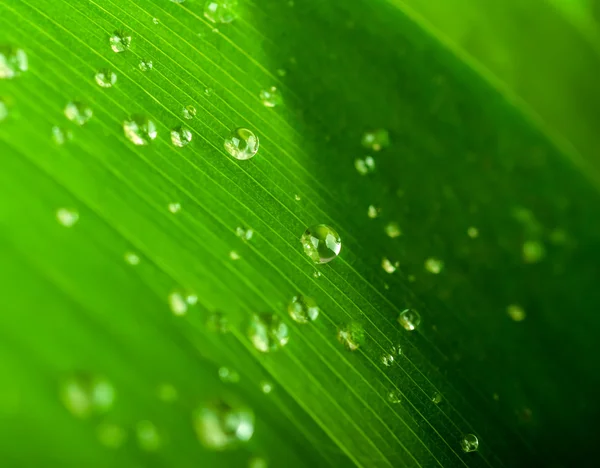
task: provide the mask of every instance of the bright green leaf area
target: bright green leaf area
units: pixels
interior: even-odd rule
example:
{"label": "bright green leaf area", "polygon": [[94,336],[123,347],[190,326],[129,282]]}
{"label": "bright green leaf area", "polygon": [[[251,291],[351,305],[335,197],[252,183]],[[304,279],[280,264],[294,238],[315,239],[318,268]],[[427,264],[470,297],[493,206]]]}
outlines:
{"label": "bright green leaf area", "polygon": [[[0,96],[9,113],[0,124],[0,458],[6,467],[146,467],[249,466],[251,457],[261,457],[271,466],[453,467],[582,466],[591,462],[597,435],[599,373],[600,290],[597,286],[600,255],[600,163],[597,138],[600,62],[592,36],[576,25],[594,26],[590,4],[568,13],[555,2],[348,0],[241,0],[236,21],[216,26],[203,17],[203,1],[133,0],[3,0],[0,4],[0,43],[25,49],[30,69],[12,80],[0,80]],[[256,414],[254,437],[230,451],[210,451],[197,440],[191,417],[197,406],[222,396],[244,402]],[[77,370],[106,376],[116,389],[116,401],[108,413],[80,419],[68,412],[58,396],[62,380]],[[290,343],[275,352],[259,353],[247,336],[248,322],[254,313],[274,313],[290,327]],[[314,265],[299,241],[307,226],[329,224],[342,236],[341,255],[326,265]],[[222,142],[235,127],[248,127],[261,138],[255,158],[241,162],[226,154]],[[123,135],[123,121],[136,113],[155,121],[159,135],[149,146],[136,147]],[[286,305],[298,294],[313,297],[321,311],[315,322],[301,325],[290,320]],[[150,453],[135,439],[139,421],[151,421],[161,435],[161,448]],[[171,313],[167,296],[175,289],[197,293],[198,303],[180,317]],[[351,352],[336,340],[337,329],[353,323],[364,327],[365,342]],[[81,128],[64,118],[64,106],[73,99],[88,103],[94,116]],[[388,148],[369,152],[360,143],[365,130],[387,129],[391,140]],[[101,425],[115,424],[127,432],[122,446],[110,449],[97,436]],[[111,50],[108,37],[119,28],[132,35],[131,49],[118,54]],[[403,329],[396,318],[406,308],[419,310],[422,322],[414,332]],[[172,145],[169,132],[180,125],[190,128],[194,139],[183,149]],[[93,77],[100,68],[109,68],[119,77],[112,88],[99,88]],[[284,103],[269,109],[258,94],[273,85],[280,90]],[[80,220],[69,229],[56,221],[57,209],[76,208]],[[229,332],[219,334],[206,324],[218,312],[228,319]],[[159,400],[156,389],[166,381],[177,389],[177,401]],[[465,454],[460,441],[469,432],[479,438],[479,450]],[[354,159],[373,156],[376,170],[361,176]],[[72,132],[73,139],[58,146],[52,139],[53,125]],[[223,365],[240,373],[239,382],[221,382],[218,371]],[[474,30],[465,27],[466,10],[484,21]],[[389,367],[381,362],[394,346],[403,350]],[[397,222],[402,234],[391,239],[384,231],[388,223]],[[245,242],[236,235],[237,227],[251,228],[255,234]],[[444,262],[437,275],[424,266],[431,258]],[[518,322],[506,310],[519,305],[527,315]],[[390,275],[381,266],[383,257],[400,266]],[[198,111],[193,120],[184,119],[183,109],[192,104]],[[124,261],[126,251],[139,255],[138,266]],[[378,218],[367,217],[369,205],[382,209]],[[140,71],[140,60],[152,60],[153,70]],[[270,394],[260,390],[264,380],[273,383]],[[182,205],[176,214],[168,209],[170,202]]]}

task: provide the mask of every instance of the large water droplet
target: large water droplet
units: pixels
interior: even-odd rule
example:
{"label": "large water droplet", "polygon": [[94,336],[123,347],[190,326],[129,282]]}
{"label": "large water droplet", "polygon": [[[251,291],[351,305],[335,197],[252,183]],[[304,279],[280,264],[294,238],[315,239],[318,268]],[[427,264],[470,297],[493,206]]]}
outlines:
{"label": "large water droplet", "polygon": [[70,101],[66,106],[64,110],[64,115],[71,121],[81,126],[88,122],[91,118],[93,114],[92,109],[84,103],[77,101]]}
{"label": "large water droplet", "polygon": [[361,140],[361,144],[365,147],[375,151],[379,151],[383,148],[388,147],[390,143],[388,130],[383,129],[379,129],[371,131],[365,132]]}
{"label": "large water droplet", "polygon": [[252,158],[257,152],[259,148],[259,139],[251,130],[241,127],[233,130],[224,142],[224,148],[230,155],[239,160],[246,160]]}
{"label": "large water droplet", "polygon": [[77,210],[70,208],[59,208],[56,213],[56,218],[60,224],[66,227],[72,227],[78,222],[79,218],[79,214]]}
{"label": "large water droplet", "polygon": [[266,352],[278,350],[287,344],[289,340],[289,331],[287,325],[276,315],[266,314],[254,315],[251,320],[248,330],[248,335],[254,347],[261,352]]}
{"label": "large water droplet", "polygon": [[319,308],[313,298],[299,295],[293,297],[288,306],[288,313],[293,320],[299,323],[306,323],[310,320],[313,321],[319,316]]}
{"label": "large water droplet", "polygon": [[237,0],[209,0],[205,3],[204,12],[204,16],[213,23],[231,23],[237,16],[237,8],[238,4]]}
{"label": "large water droplet", "polygon": [[370,156],[368,156],[363,159],[359,158],[355,159],[355,167],[359,174],[363,175],[367,175],[375,170],[375,160]]}
{"label": "large water droplet", "polygon": [[426,259],[424,265],[426,270],[431,273],[434,274],[439,274],[442,270],[444,265],[443,261],[439,259],[434,257],[431,257]]}
{"label": "large water droplet", "polygon": [[23,72],[28,71],[28,57],[23,49],[5,45],[0,47],[0,79],[11,79],[18,76]]}
{"label": "large water droplet", "polygon": [[136,426],[136,436],[139,447],[143,450],[151,452],[159,449],[162,444],[161,437],[158,430],[154,424],[149,421],[146,420],[138,422]]}
{"label": "large water droplet", "polygon": [[464,435],[460,443],[461,447],[464,452],[470,452],[477,451],[478,447],[479,444],[478,439],[474,434],[467,434],[465,435]]}
{"label": "large water droplet", "polygon": [[345,346],[348,350],[353,351],[357,350],[362,344],[365,338],[364,328],[359,323],[353,322],[344,326],[338,330],[337,335],[338,340]]}
{"label": "large water droplet", "polygon": [[133,143],[139,146],[147,145],[156,138],[157,134],[156,126],[154,122],[143,116],[137,115],[123,122],[124,135]]}
{"label": "large water droplet", "polygon": [[259,97],[262,102],[264,106],[272,108],[276,106],[281,105],[282,101],[281,95],[278,89],[274,86],[261,90],[259,94]]}
{"label": "large water droplet", "polygon": [[303,234],[300,239],[306,255],[315,263],[322,264],[330,261],[337,257],[341,249],[341,238],[335,230],[329,226],[324,224],[319,224],[309,227]]}
{"label": "large water droplet", "polygon": [[101,423],[98,427],[96,432],[98,439],[102,445],[108,448],[112,449],[116,449],[122,446],[126,439],[127,435],[126,431],[121,427],[115,424],[109,423]]}
{"label": "large water droplet", "polygon": [[191,142],[192,138],[192,134],[190,130],[184,127],[176,127],[171,132],[171,140],[173,145],[178,147],[182,147],[187,146]]}
{"label": "large water droplet", "polygon": [[198,438],[205,447],[212,450],[225,450],[247,441],[252,437],[254,430],[254,413],[250,408],[223,400],[219,400],[200,407],[195,411],[193,417],[194,427]]}
{"label": "large water droplet", "polygon": [[111,383],[103,377],[79,372],[65,379],[61,386],[60,396],[63,403],[67,409],[76,417],[85,418],[93,414],[103,413],[110,409],[114,402],[115,398],[115,390]]}
{"label": "large water droplet", "polygon": [[95,80],[97,84],[101,87],[106,88],[110,88],[115,84],[117,80],[117,76],[114,72],[107,68],[103,68],[98,71],[95,75]]}
{"label": "large water droplet", "polygon": [[405,309],[399,314],[398,321],[403,328],[408,331],[415,330],[419,325],[421,321],[420,314],[416,310],[412,309]]}
{"label": "large water droplet", "polygon": [[507,313],[511,319],[517,322],[523,321],[526,318],[526,314],[524,309],[520,306],[515,304],[512,304],[507,307]]}
{"label": "large water droplet", "polygon": [[131,40],[131,36],[127,33],[121,30],[116,31],[110,36],[109,41],[111,49],[116,53],[120,53],[125,51],[130,48]]}

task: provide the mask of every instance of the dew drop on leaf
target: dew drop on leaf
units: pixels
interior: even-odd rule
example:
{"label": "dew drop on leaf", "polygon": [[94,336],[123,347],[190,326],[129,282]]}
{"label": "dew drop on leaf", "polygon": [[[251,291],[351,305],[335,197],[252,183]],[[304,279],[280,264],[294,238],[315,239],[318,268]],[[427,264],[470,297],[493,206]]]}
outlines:
{"label": "dew drop on leaf", "polygon": [[230,251],[229,254],[230,259],[236,261],[240,259],[241,257],[237,251]]}
{"label": "dew drop on leaf", "polygon": [[318,224],[308,228],[300,238],[305,253],[314,263],[321,264],[329,262],[338,256],[341,249],[341,239],[338,233],[330,226],[323,224]]}
{"label": "dew drop on leaf", "polygon": [[61,385],[60,396],[63,403],[67,410],[75,416],[81,418],[85,418],[93,414],[103,413],[109,410],[114,403],[115,397],[115,391],[113,386],[106,378],[82,372],[78,372],[65,379]]}
{"label": "dew drop on leaf", "polygon": [[125,262],[129,264],[134,266],[139,264],[140,262],[140,258],[136,253],[129,251],[124,254],[124,256]]}
{"label": "dew drop on leaf", "polygon": [[467,229],[467,235],[471,238],[473,239],[478,237],[479,236],[479,232],[477,228],[472,226]]}
{"label": "dew drop on leaf", "polygon": [[524,309],[520,306],[516,304],[512,304],[507,307],[507,313],[512,320],[516,322],[518,322],[522,321],[526,318],[526,314]]}
{"label": "dew drop on leaf", "polygon": [[236,229],[236,235],[243,240],[246,241],[250,240],[253,236],[254,232],[251,228],[246,228],[239,226]]}
{"label": "dew drop on leaf", "polygon": [[188,310],[188,306],[194,304],[190,304],[185,294],[178,290],[175,290],[170,293],[168,297],[168,301],[169,307],[174,315],[179,316],[185,315]]}
{"label": "dew drop on leaf", "polygon": [[109,41],[110,46],[112,50],[116,53],[120,53],[128,50],[131,44],[131,36],[127,33],[121,30],[117,30],[110,36]]}
{"label": "dew drop on leaf", "polygon": [[196,108],[192,105],[189,105],[184,108],[183,107],[182,113],[183,117],[188,120],[192,119],[196,116],[197,112]]}
{"label": "dew drop on leaf", "polygon": [[294,198],[296,201],[300,201],[301,200],[301,196],[297,194],[296,195],[295,193]]}
{"label": "dew drop on leaf", "polygon": [[267,394],[271,393],[273,389],[273,385],[271,382],[267,381],[261,381],[260,384],[261,391],[265,394]]}
{"label": "dew drop on leaf", "polygon": [[301,295],[297,295],[292,298],[288,306],[288,312],[291,318],[298,323],[307,323],[310,321],[314,321],[318,316],[320,311],[314,299]]}
{"label": "dew drop on leaf", "polygon": [[204,16],[210,21],[214,23],[231,23],[237,16],[237,10],[238,4],[237,0],[209,0],[205,2],[204,12]]}
{"label": "dew drop on leaf", "polygon": [[206,325],[208,330],[215,333],[227,333],[229,330],[229,325],[228,320],[226,315],[218,311],[210,313],[206,320]]}
{"label": "dew drop on leaf", "polygon": [[3,45],[0,45],[0,79],[11,79],[16,77],[28,70],[28,58],[26,53],[23,49],[15,47]]}
{"label": "dew drop on leaf", "polygon": [[399,266],[399,261],[393,262],[386,257],[384,257],[381,264],[384,271],[390,274],[394,273]]}
{"label": "dew drop on leaf", "polygon": [[261,457],[253,456],[255,457],[250,458],[248,462],[248,468],[267,468],[268,466],[267,460]]}
{"label": "dew drop on leaf", "polygon": [[239,160],[246,160],[252,158],[257,152],[259,148],[259,139],[251,130],[241,127],[233,130],[224,142],[224,148],[230,155]]}
{"label": "dew drop on leaf", "polygon": [[434,404],[438,404],[442,401],[442,397],[440,393],[439,392],[435,392],[432,397],[432,401]]}
{"label": "dew drop on leaf", "polygon": [[60,224],[66,227],[72,227],[78,222],[79,218],[79,214],[77,210],[70,208],[59,208],[56,213],[56,218]]}
{"label": "dew drop on leaf", "polygon": [[95,76],[95,80],[98,85],[103,88],[110,88],[115,84],[117,80],[117,76],[114,72],[107,68],[99,69]]}
{"label": "dew drop on leaf", "polygon": [[142,116],[137,115],[123,122],[124,135],[134,144],[138,146],[142,146],[147,145],[156,138],[157,134],[156,126],[152,120]]}
{"label": "dew drop on leaf", "polygon": [[142,450],[150,452],[157,451],[162,444],[161,437],[157,428],[152,421],[144,420],[137,423],[136,428],[136,437],[138,445]]}
{"label": "dew drop on leaf", "polygon": [[395,404],[399,404],[401,401],[401,396],[400,392],[396,390],[393,390],[387,393],[387,399],[390,403]]}
{"label": "dew drop on leaf", "polygon": [[138,67],[142,72],[147,72],[152,70],[153,68],[153,63],[151,60],[143,59],[139,62]]}
{"label": "dew drop on leaf", "polygon": [[426,270],[431,273],[434,274],[439,274],[442,270],[444,265],[442,261],[440,259],[433,257],[431,257],[426,259],[424,265]]}
{"label": "dew drop on leaf", "polygon": [[384,148],[388,147],[390,143],[388,130],[383,129],[376,129],[378,130],[369,131],[364,133],[361,142],[362,146],[366,148],[370,149],[374,151],[379,151]]}
{"label": "dew drop on leaf", "polygon": [[375,170],[375,160],[371,156],[367,156],[363,159],[359,158],[355,159],[355,167],[359,174],[364,175],[371,173]]}
{"label": "dew drop on leaf", "polygon": [[540,261],[544,258],[546,253],[544,245],[540,241],[531,240],[524,242],[522,249],[522,255],[524,263],[536,263]]}
{"label": "dew drop on leaf", "polygon": [[219,451],[225,450],[234,447],[251,439],[254,432],[254,413],[250,408],[221,399],[201,406],[197,408],[193,415],[194,428],[198,438],[202,445],[208,449]]}
{"label": "dew drop on leaf", "polygon": [[271,86],[271,87],[261,90],[259,94],[259,97],[264,106],[270,108],[278,106],[282,104],[282,98],[279,90],[276,86]]}
{"label": "dew drop on leaf", "polygon": [[402,233],[398,223],[394,222],[390,222],[385,226],[384,230],[387,236],[391,238],[395,238],[400,236]]}
{"label": "dew drop on leaf", "polygon": [[73,136],[71,131],[58,126],[53,126],[51,132],[52,136],[52,140],[58,145],[63,145],[68,141],[72,140]]}
{"label": "dew drop on leaf", "polygon": [[271,314],[256,314],[252,316],[248,330],[248,336],[254,347],[261,352],[265,352],[275,351],[285,346],[289,340],[289,330],[287,326],[277,315]]}
{"label": "dew drop on leaf", "polygon": [[337,337],[338,341],[344,345],[348,350],[353,351],[357,350],[363,343],[365,338],[365,334],[364,329],[361,325],[355,322],[352,322],[340,328],[337,333]]}
{"label": "dew drop on leaf", "polygon": [[80,126],[84,125],[86,123],[92,118],[93,112],[91,108],[85,104],[79,101],[70,101],[66,106],[64,110],[64,115],[72,122]]}
{"label": "dew drop on leaf", "polygon": [[412,309],[405,309],[399,314],[398,321],[403,328],[408,331],[414,330],[420,325],[421,319],[420,314],[416,310]]}
{"label": "dew drop on leaf", "polygon": [[381,361],[383,365],[388,366],[386,367],[392,366],[395,360],[395,356],[392,354],[383,354],[381,357]]}
{"label": "dew drop on leaf", "polygon": [[175,214],[179,212],[181,209],[181,204],[177,202],[173,202],[168,205],[168,209],[171,213]]}
{"label": "dew drop on leaf", "polygon": [[369,205],[367,212],[368,217],[372,219],[374,219],[378,217],[380,213],[381,209],[373,205]]}
{"label": "dew drop on leaf", "polygon": [[187,146],[191,142],[192,138],[192,134],[190,130],[184,127],[175,127],[171,132],[171,141],[174,146],[178,147],[182,147]]}
{"label": "dew drop on leaf", "polygon": [[460,443],[461,447],[464,452],[470,452],[477,451],[478,447],[479,444],[478,439],[474,434],[467,434],[462,437],[462,438]]}

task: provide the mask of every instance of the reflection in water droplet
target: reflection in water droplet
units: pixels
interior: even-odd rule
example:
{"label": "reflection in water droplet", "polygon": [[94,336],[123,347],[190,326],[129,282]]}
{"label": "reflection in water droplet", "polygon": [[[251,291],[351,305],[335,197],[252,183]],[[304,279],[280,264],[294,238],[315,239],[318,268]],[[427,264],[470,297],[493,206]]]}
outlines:
{"label": "reflection in water droplet", "polygon": [[367,213],[369,218],[373,219],[378,217],[380,213],[381,209],[376,207],[373,205],[369,205]]}
{"label": "reflection in water droplet", "polygon": [[141,71],[146,72],[151,71],[153,68],[153,62],[150,60],[143,59],[139,62],[138,66]]}
{"label": "reflection in water droplet", "polygon": [[416,310],[410,309],[405,309],[399,314],[398,321],[403,328],[408,331],[415,330],[419,325],[421,321],[420,314]]}
{"label": "reflection in water droplet", "polygon": [[197,113],[196,109],[193,105],[189,105],[182,109],[182,114],[185,119],[189,120],[195,117]]}
{"label": "reflection in water droplet", "polygon": [[526,314],[524,309],[520,306],[515,304],[512,304],[507,307],[507,313],[511,319],[517,322],[523,321],[526,318]]}
{"label": "reflection in water droplet", "polygon": [[299,323],[306,323],[310,320],[313,321],[319,316],[319,309],[316,303],[312,298],[300,295],[298,295],[293,297],[288,306],[288,313],[293,320]]}
{"label": "reflection in water droplet", "polygon": [[251,239],[253,235],[253,230],[250,228],[246,229],[240,226],[236,228],[236,235],[242,239],[243,240],[247,241]]}
{"label": "reflection in water droplet", "polygon": [[53,126],[51,131],[52,133],[52,140],[58,145],[62,145],[66,142],[72,140],[73,136],[71,131],[58,126]]}
{"label": "reflection in water droplet", "polygon": [[522,249],[522,254],[524,262],[529,263],[536,263],[542,260],[545,256],[546,251],[544,245],[540,242],[531,240],[524,243]]}
{"label": "reflection in water droplet", "polygon": [[260,315],[253,315],[248,330],[248,335],[253,345],[258,351],[263,352],[275,351],[285,346],[289,340],[289,331],[287,326],[277,315],[271,314],[264,314]]}
{"label": "reflection in water droplet", "polygon": [[393,404],[399,404],[401,401],[401,395],[399,391],[397,390],[393,390],[388,393],[387,398],[388,401]]}
{"label": "reflection in water droplet", "polygon": [[273,385],[271,382],[267,381],[261,381],[260,384],[261,391],[266,394],[270,394],[273,389]]}
{"label": "reflection in water droplet", "polygon": [[168,403],[172,403],[178,399],[178,392],[176,388],[171,384],[167,383],[163,383],[158,386],[157,393],[158,398],[164,402]]}
{"label": "reflection in water droplet", "polygon": [[182,127],[176,127],[171,132],[171,140],[173,145],[178,147],[182,147],[187,146],[191,142],[192,138],[192,134],[190,130],[186,128]]}
{"label": "reflection in water droplet", "polygon": [[157,135],[157,131],[156,126],[153,121],[145,117],[137,115],[123,122],[124,135],[134,144],[140,146],[148,145],[151,141],[155,139]]}
{"label": "reflection in water droplet", "polygon": [[394,222],[391,222],[386,225],[384,229],[387,236],[391,237],[389,238],[394,238],[399,237],[402,233],[398,223]]}
{"label": "reflection in water droplet", "polygon": [[66,227],[71,227],[77,223],[79,219],[79,214],[77,210],[70,208],[59,208],[56,213],[56,218],[60,224]]}
{"label": "reflection in water droplet", "polygon": [[60,396],[63,403],[67,409],[75,416],[81,418],[85,418],[91,415],[105,412],[111,408],[115,399],[115,390],[111,383],[103,377],[80,372],[73,375],[64,380],[61,386]]}
{"label": "reflection in water droplet", "polygon": [[194,427],[199,441],[207,448],[213,450],[225,450],[247,441],[252,437],[254,430],[254,413],[250,408],[223,400],[219,400],[199,407],[194,413],[193,416]]}
{"label": "reflection in water droplet", "polygon": [[124,258],[127,264],[134,265],[134,266],[139,264],[140,262],[140,257],[135,253],[130,251],[125,253]]}
{"label": "reflection in water droplet", "polygon": [[141,449],[149,452],[158,450],[162,443],[160,435],[155,425],[149,421],[145,420],[137,423],[136,428],[136,435],[138,444]]}
{"label": "reflection in water droplet", "polygon": [[122,446],[126,439],[127,435],[126,431],[121,427],[115,424],[109,423],[101,423],[97,428],[96,432],[99,442],[107,448],[116,449]]}
{"label": "reflection in water droplet", "polygon": [[479,236],[479,232],[477,228],[472,226],[467,229],[467,235],[471,238],[473,239],[478,237]]}
{"label": "reflection in water droplet", "polygon": [[27,55],[23,49],[10,46],[0,46],[0,79],[11,79],[18,76],[22,73],[28,70],[28,60]]}
{"label": "reflection in water droplet", "polygon": [[120,53],[125,51],[130,48],[131,40],[131,36],[123,31],[119,30],[113,33],[110,37],[109,42],[111,49],[116,53]]}
{"label": "reflection in water droplet", "polygon": [[174,203],[170,203],[168,206],[169,211],[174,214],[179,212],[181,209],[181,204],[177,202],[172,202]]}
{"label": "reflection in water droplet", "polygon": [[442,261],[440,259],[433,257],[431,257],[426,259],[424,265],[426,270],[433,274],[439,274],[442,270],[444,265]]}
{"label": "reflection in water droplet", "polygon": [[204,12],[204,16],[213,23],[231,23],[237,16],[237,0],[209,0],[205,3]]}
{"label": "reflection in water droplet", "polygon": [[365,338],[365,334],[364,329],[361,325],[355,322],[352,322],[339,329],[337,333],[337,338],[348,350],[353,351],[357,350],[363,343]]}
{"label": "reflection in water droplet", "polygon": [[240,378],[239,373],[236,371],[227,367],[220,367],[218,370],[218,374],[221,381],[228,383],[235,383],[239,382]]}
{"label": "reflection in water droplet", "polygon": [[239,160],[246,160],[252,158],[257,152],[259,148],[259,139],[253,132],[248,129],[239,127],[233,130],[224,142],[224,148],[230,155]]}
{"label": "reflection in water droplet", "polygon": [[370,131],[364,133],[362,138],[361,143],[364,147],[370,149],[374,151],[379,151],[383,148],[388,147],[390,143],[388,130],[380,129],[376,130]]}
{"label": "reflection in water droplet", "polygon": [[320,264],[326,263],[337,257],[341,249],[341,239],[337,232],[332,228],[324,224],[319,224],[309,227],[303,234],[300,239],[306,255],[315,263]]}
{"label": "reflection in water droplet", "polygon": [[98,85],[103,88],[110,88],[115,84],[117,80],[117,76],[114,72],[107,68],[103,68],[98,71],[95,75],[95,80]]}
{"label": "reflection in water droplet", "polygon": [[287,73],[285,69],[279,68],[276,71],[277,75],[281,77],[287,76],[286,75]]}
{"label": "reflection in water droplet", "polygon": [[64,110],[64,115],[71,121],[81,126],[88,122],[92,118],[93,113],[90,107],[78,101],[70,101],[66,106]]}
{"label": "reflection in water droplet", "polygon": [[477,451],[478,447],[479,444],[478,439],[475,435],[471,434],[468,434],[464,435],[460,443],[461,447],[464,452],[470,452]]}
{"label": "reflection in water droplet", "polygon": [[359,158],[355,159],[355,168],[361,175],[365,175],[374,171],[375,169],[375,160],[370,156],[368,156],[363,159]]}
{"label": "reflection in water droplet", "polygon": [[397,261],[392,263],[387,257],[384,257],[381,264],[384,271],[390,274],[394,273],[399,266],[399,262]]}
{"label": "reflection in water droplet", "polygon": [[442,401],[442,397],[440,393],[439,392],[435,392],[432,397],[432,401],[434,404],[438,404]]}
{"label": "reflection in water droplet", "polygon": [[259,97],[262,102],[264,106],[272,108],[281,105],[282,101],[281,95],[278,89],[274,86],[261,90],[259,94]]}

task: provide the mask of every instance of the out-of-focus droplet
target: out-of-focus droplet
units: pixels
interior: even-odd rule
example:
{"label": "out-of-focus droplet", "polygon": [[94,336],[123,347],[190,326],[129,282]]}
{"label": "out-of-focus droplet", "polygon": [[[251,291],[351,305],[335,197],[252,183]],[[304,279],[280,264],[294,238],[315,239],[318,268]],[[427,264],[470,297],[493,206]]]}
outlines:
{"label": "out-of-focus droplet", "polygon": [[194,305],[197,301],[197,297],[193,294],[186,294],[178,290],[174,290],[169,294],[168,299],[168,303],[171,310],[173,314],[177,316],[181,316],[186,314],[188,310],[188,306]]}
{"label": "out-of-focus droplet", "polygon": [[178,213],[181,209],[181,204],[177,202],[172,202],[174,203],[170,203],[168,206],[169,211],[174,214]]}
{"label": "out-of-focus droplet", "polygon": [[248,464],[248,468],[267,468],[268,464],[265,458],[256,456],[249,458]]}
{"label": "out-of-focus droplet", "polygon": [[467,229],[467,235],[471,238],[473,239],[478,237],[479,235],[479,230],[475,227],[472,226]]}
{"label": "out-of-focus droplet", "polygon": [[240,378],[240,376],[238,372],[230,368],[226,367],[223,366],[218,369],[218,374],[221,381],[228,383],[235,383],[239,382]]}
{"label": "out-of-focus droplet", "polygon": [[171,384],[167,383],[163,383],[158,386],[157,390],[157,394],[158,398],[164,402],[168,403],[172,403],[178,399],[178,392],[176,388]]}
{"label": "out-of-focus droplet", "polygon": [[442,400],[442,396],[439,392],[435,392],[432,397],[432,402],[435,404],[439,404]]}
{"label": "out-of-focus droplet", "polygon": [[110,46],[114,53],[120,53],[128,50],[131,44],[131,36],[127,33],[121,30],[117,30],[110,36],[109,41]]}
{"label": "out-of-focus droplet", "polygon": [[153,64],[152,60],[143,59],[139,62],[138,67],[141,71],[146,72],[151,71],[153,68]]}
{"label": "out-of-focus droplet", "polygon": [[327,225],[323,224],[318,224],[308,228],[300,238],[305,253],[314,263],[321,264],[329,262],[338,256],[341,249],[341,239],[339,235],[334,229]]}
{"label": "out-of-focus droplet", "polygon": [[477,451],[478,449],[479,441],[478,443],[478,438],[473,434],[465,434],[462,439],[460,443],[461,447],[464,452],[470,452]]}
{"label": "out-of-focus droplet", "polygon": [[224,148],[230,155],[239,160],[247,160],[255,156],[259,148],[259,138],[249,129],[240,127],[233,130],[224,142]]}
{"label": "out-of-focus droplet", "polygon": [[363,159],[359,158],[355,159],[355,167],[359,174],[363,175],[367,175],[375,170],[375,159],[370,156],[368,156]]}
{"label": "out-of-focus droplet", "polygon": [[380,213],[381,209],[373,205],[369,205],[367,212],[368,217],[372,219],[374,219],[378,217]]}
{"label": "out-of-focus droplet", "polygon": [[261,90],[259,94],[259,97],[265,107],[270,107],[270,108],[278,106],[282,104],[282,99],[281,95],[279,91],[275,86],[271,86],[271,87]]}
{"label": "out-of-focus droplet", "polygon": [[357,350],[363,343],[365,338],[365,334],[364,329],[360,324],[356,322],[352,322],[342,327],[338,330],[337,335],[338,341],[344,345],[348,350],[353,351]]}
{"label": "out-of-focus droplet", "polygon": [[241,257],[237,251],[230,251],[229,254],[230,259],[236,261],[240,259]]}
{"label": "out-of-focus droplet", "polygon": [[209,87],[207,87],[206,89],[205,87],[204,94],[208,97],[212,96],[213,93],[213,89]]}
{"label": "out-of-focus droplet", "polygon": [[157,131],[155,123],[151,120],[145,117],[137,115],[123,122],[124,135],[134,144],[138,146],[143,146],[147,145],[157,137]]}
{"label": "out-of-focus droplet", "polygon": [[140,258],[136,253],[129,251],[124,254],[124,258],[126,262],[127,263],[134,266],[139,264],[140,262]]}
{"label": "out-of-focus droplet", "polygon": [[384,257],[381,264],[384,271],[390,274],[394,273],[397,269],[399,266],[399,261],[393,262],[386,257]]}
{"label": "out-of-focus droplet", "polygon": [[288,306],[288,312],[291,318],[295,321],[302,324],[307,323],[310,321],[314,321],[319,315],[319,308],[313,298],[299,295],[293,297]]}
{"label": "out-of-focus droplet", "polygon": [[518,322],[522,321],[526,318],[526,314],[524,309],[520,306],[516,304],[512,304],[507,307],[507,313],[512,320],[516,322]]}
{"label": "out-of-focus droplet", "polygon": [[52,136],[52,140],[58,145],[63,145],[68,141],[72,140],[73,136],[71,131],[63,128],[59,126],[53,126],[51,132]]}
{"label": "out-of-focus droplet", "polygon": [[67,410],[75,416],[81,418],[86,418],[93,414],[103,413],[109,410],[114,403],[115,397],[115,391],[113,386],[110,381],[103,377],[81,372],[72,375],[62,382],[60,394],[61,399]]}
{"label": "out-of-focus droplet", "polygon": [[386,353],[381,356],[381,360],[382,364],[388,367],[393,365],[393,364],[395,360],[395,356],[392,354],[388,354]]}
{"label": "out-of-focus droplet", "polygon": [[183,107],[182,113],[183,117],[188,120],[192,119],[196,116],[197,112],[196,108],[192,105],[189,105],[184,108]]}
{"label": "out-of-focus droplet", "polygon": [[536,263],[540,261],[544,258],[546,253],[544,245],[540,242],[535,240],[525,241],[522,248],[522,253],[523,259],[525,263]]}
{"label": "out-of-focus droplet", "polygon": [[301,196],[297,194],[296,195],[295,193],[294,198],[296,201],[300,201],[301,200]]}
{"label": "out-of-focus droplet", "polygon": [[22,49],[17,47],[2,45],[0,45],[0,79],[12,79],[18,76],[22,73],[28,70],[28,58],[26,52]]}
{"label": "out-of-focus droplet", "polygon": [[93,112],[91,108],[85,104],[79,101],[70,101],[66,106],[64,110],[64,115],[71,121],[76,124],[81,126],[88,122],[91,118],[93,116]]}
{"label": "out-of-focus droplet", "polygon": [[151,421],[144,420],[137,423],[136,428],[136,436],[138,445],[142,450],[150,452],[157,451],[161,447],[162,443],[161,437],[157,428]]}
{"label": "out-of-focus droplet", "polygon": [[205,3],[204,12],[204,16],[210,21],[214,23],[230,23],[237,18],[237,10],[238,4],[237,0],[209,0]]}
{"label": "out-of-focus droplet", "polygon": [[66,227],[72,227],[78,222],[79,218],[79,214],[77,210],[70,208],[59,208],[56,213],[56,218],[60,224]]}
{"label": "out-of-focus droplet", "polygon": [[186,128],[180,126],[171,130],[171,141],[174,146],[181,147],[187,146],[191,142],[192,138],[192,134],[190,130]]}
{"label": "out-of-focus droplet", "polygon": [[95,80],[98,85],[103,88],[110,88],[115,84],[117,80],[117,76],[112,70],[105,68],[99,70],[95,75]]}
{"label": "out-of-focus droplet", "polygon": [[426,270],[431,273],[434,274],[438,274],[442,271],[444,264],[440,259],[433,257],[431,257],[426,259],[424,265]]}
{"label": "out-of-focus droplet", "polygon": [[158,25],[160,22],[158,18],[153,18],[152,21],[155,25]]}
{"label": "out-of-focus droplet", "polygon": [[248,330],[248,335],[254,347],[259,351],[264,353],[280,349],[288,343],[289,339],[289,330],[287,326],[277,315],[271,314],[256,314],[252,316]]}
{"label": "out-of-focus droplet", "polygon": [[98,426],[96,431],[97,437],[100,443],[104,446],[111,449],[116,449],[122,446],[125,441],[127,437],[127,432],[121,427],[115,424],[109,423],[103,423]]}
{"label": "out-of-focus droplet", "polygon": [[248,241],[253,237],[254,231],[250,228],[246,228],[239,226],[236,229],[236,235],[243,240]]}
{"label": "out-of-focus droplet", "polygon": [[394,222],[391,222],[386,225],[384,229],[387,236],[391,238],[395,238],[401,236],[402,232],[400,228],[398,223]]}
{"label": "out-of-focus droplet", "polygon": [[390,143],[389,134],[387,130],[383,129],[379,129],[371,131],[365,132],[361,140],[361,144],[366,148],[370,149],[374,151],[379,151],[384,148],[388,147]]}
{"label": "out-of-focus droplet", "polygon": [[401,393],[397,390],[393,390],[387,393],[387,399],[390,403],[395,404],[399,404],[401,401]]}
{"label": "out-of-focus droplet", "polygon": [[421,319],[420,314],[416,310],[412,309],[405,309],[399,314],[398,321],[403,328],[408,331],[412,331],[416,329],[420,325]]}
{"label": "out-of-focus droplet", "polygon": [[271,382],[267,381],[261,381],[260,384],[261,391],[266,394],[267,394],[271,393],[273,389],[273,385]]}
{"label": "out-of-focus droplet", "polygon": [[211,450],[220,451],[232,448],[251,439],[254,432],[254,414],[251,409],[242,405],[221,399],[201,406],[194,412],[193,417],[194,427],[198,438],[204,447]]}
{"label": "out-of-focus droplet", "polygon": [[322,276],[321,272],[320,272],[317,270],[316,269],[313,273],[313,277],[316,279]]}
{"label": "out-of-focus droplet", "polygon": [[276,70],[276,74],[281,77],[287,76],[286,75],[287,73],[285,69],[281,68],[279,68]]}

